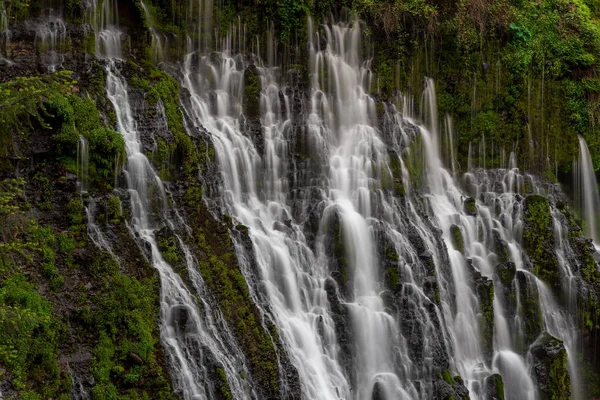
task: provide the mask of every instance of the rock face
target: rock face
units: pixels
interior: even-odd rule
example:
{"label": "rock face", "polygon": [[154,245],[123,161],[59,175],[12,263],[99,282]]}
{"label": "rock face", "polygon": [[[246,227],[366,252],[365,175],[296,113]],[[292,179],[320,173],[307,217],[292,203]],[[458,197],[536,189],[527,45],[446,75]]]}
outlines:
{"label": "rock face", "polygon": [[540,393],[540,398],[544,400],[557,399],[571,399],[571,382],[567,365],[567,354],[563,342],[544,332],[533,345],[531,349],[531,353],[534,359],[534,370]]}

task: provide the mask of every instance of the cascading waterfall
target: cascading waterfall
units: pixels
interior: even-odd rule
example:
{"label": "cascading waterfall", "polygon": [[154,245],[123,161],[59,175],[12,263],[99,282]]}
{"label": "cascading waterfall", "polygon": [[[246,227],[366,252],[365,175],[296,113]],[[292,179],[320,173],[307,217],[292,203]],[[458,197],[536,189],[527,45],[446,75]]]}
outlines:
{"label": "cascading waterfall", "polygon": [[5,6],[4,1],[0,1],[0,62],[9,63],[8,50],[10,43],[11,36],[11,32],[9,28],[8,15]]}
{"label": "cascading waterfall", "polygon": [[[227,375],[231,392],[237,398],[243,399],[249,397],[249,388],[239,376],[239,370],[245,371],[244,360],[239,358],[241,353],[234,348],[226,348],[225,343],[231,343],[231,339],[226,341],[215,337],[222,328],[214,322],[208,327],[203,320],[207,316],[201,314],[196,305],[195,296],[185,285],[182,279],[162,257],[154,237],[154,232],[158,227],[154,213],[166,213],[167,203],[165,191],[162,183],[152,168],[149,161],[141,151],[141,145],[130,108],[126,84],[123,78],[119,76],[115,61],[110,60],[107,65],[107,96],[115,108],[117,119],[118,131],[125,137],[127,154],[126,176],[131,199],[132,224],[135,232],[150,247],[152,264],[158,270],[161,280],[161,338],[171,362],[174,373],[174,386],[186,399],[212,399],[216,390],[210,377],[214,372],[209,369],[210,364],[204,353],[209,353],[215,357]],[[191,276],[199,286],[203,286],[191,257],[186,257]],[[159,199],[152,199],[149,194],[151,186],[158,195]],[[157,202],[160,206],[160,210],[152,210],[152,204]],[[212,311],[205,303],[207,313]]]}
{"label": "cascading waterfall", "polygon": [[[149,251],[149,260],[159,273],[161,285],[160,302],[161,340],[168,356],[173,374],[173,387],[183,398],[196,400],[205,399],[214,399],[219,388],[215,379],[215,368],[221,368],[226,377],[230,393],[237,399],[256,398],[245,360],[218,310],[214,310],[198,271],[197,262],[181,238],[177,235],[179,244],[184,252],[186,265],[193,288],[187,288],[183,280],[163,258],[156,242],[154,232],[165,224],[174,230],[178,224],[170,218],[166,192],[162,182],[143,153],[140,139],[130,105],[127,83],[120,73],[119,66],[122,58],[121,43],[122,35],[115,20],[116,12],[108,0],[103,4],[103,10],[96,25],[102,29],[97,35],[97,48],[102,50],[97,56],[106,59],[106,93],[115,110],[118,131],[123,135],[126,145],[127,159],[125,173],[131,204],[131,229]],[[98,234],[99,245],[103,246],[102,237]],[[198,309],[198,301],[202,302],[202,309]]]}
{"label": "cascading waterfall", "polygon": [[65,22],[57,11],[52,9],[45,9],[40,18],[40,22],[36,24],[35,29],[36,33],[35,40],[35,44],[40,54],[41,60],[47,67],[49,72],[55,72],[57,68],[61,65],[64,57],[62,54],[65,50],[66,36],[67,32]]}
{"label": "cascading waterfall", "polygon": [[96,34],[95,47],[95,53],[97,57],[111,59],[123,59],[122,50],[122,42],[124,38],[124,34],[119,28],[118,8],[117,0],[98,0],[91,0],[92,20],[95,36]]}
{"label": "cascading waterfall", "polygon": [[88,142],[86,138],[80,135],[77,148],[77,175],[78,179],[77,184],[77,189],[79,193],[87,193],[89,185],[88,179],[89,175],[89,146]]}
{"label": "cascading waterfall", "polygon": [[586,143],[583,137],[579,136],[579,155],[573,166],[575,188],[574,186],[575,198],[575,203],[580,213],[583,220],[583,226],[586,236],[591,237],[596,245],[600,245],[600,224],[597,222],[600,215],[600,196],[597,182],[590,153]]}
{"label": "cascading waterfall", "polygon": [[[317,399],[430,398],[434,388],[426,382],[443,368],[444,360],[432,368],[425,362],[447,352],[450,369],[464,377],[472,399],[484,398],[489,375],[500,372],[505,378],[507,398],[536,399],[537,393],[530,362],[521,348],[520,312],[509,311],[497,269],[512,264],[517,271],[527,272],[521,254],[522,218],[520,188],[527,186],[535,193],[552,193],[553,187],[545,188],[531,176],[519,174],[513,152],[506,169],[494,170],[473,169],[464,180],[474,198],[471,210],[466,210],[465,193],[442,166],[435,90],[433,80],[427,80],[421,116],[425,126],[414,126],[409,98],[403,100],[405,116],[394,111],[388,114],[394,137],[384,138],[378,128],[374,100],[366,93],[370,84],[369,61],[360,61],[360,30],[356,24],[324,26],[326,48],[309,23],[311,94],[308,115],[292,115],[290,91],[279,85],[272,63],[255,62],[261,84],[260,105],[262,135],[255,140],[245,132],[241,115],[244,74],[251,73],[242,54],[235,55],[231,37],[224,38],[218,57],[209,57],[200,48],[190,50],[183,64],[183,84],[192,95],[187,111],[197,126],[210,134],[221,173],[220,196],[213,198],[240,223],[248,226],[270,310],[262,313],[272,316],[300,377],[304,396]],[[397,154],[406,155],[412,142],[422,143],[425,164],[424,197],[415,193],[399,204],[389,196],[384,178],[391,174],[386,142],[390,139]],[[385,296],[382,243],[390,243],[389,251],[399,270],[400,309],[392,313]],[[302,124],[309,155],[304,167],[324,172],[321,176],[307,178],[291,160],[295,125]],[[568,328],[557,327],[549,317],[559,309],[551,294],[540,290],[546,330],[565,341],[574,330],[571,322]],[[430,259],[434,266],[440,300],[431,299],[432,280],[426,274]],[[403,157],[399,161],[405,190],[412,180]],[[483,308],[482,293],[492,293],[491,311]],[[310,240],[310,220],[316,218],[316,240]],[[436,239],[436,229],[441,229],[448,254]],[[505,260],[499,265],[498,245],[506,246]],[[457,229],[464,240],[460,249],[452,239]],[[452,143],[451,122],[446,121],[446,139]],[[485,313],[492,313],[493,330],[486,326]],[[424,206],[432,221],[424,220],[419,211]],[[242,246],[237,246],[239,258],[244,270]],[[340,324],[340,313],[350,320]],[[260,297],[261,288],[250,288]],[[452,151],[447,157],[454,168]],[[415,316],[409,319],[406,306]],[[414,240],[424,244],[420,251]],[[519,287],[515,279],[511,291]]]}

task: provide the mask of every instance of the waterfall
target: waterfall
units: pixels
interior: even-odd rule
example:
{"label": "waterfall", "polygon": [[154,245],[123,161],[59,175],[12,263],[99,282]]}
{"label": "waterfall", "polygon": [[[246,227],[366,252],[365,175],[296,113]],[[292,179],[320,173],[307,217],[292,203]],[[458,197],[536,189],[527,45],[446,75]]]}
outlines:
{"label": "waterfall", "polygon": [[574,180],[575,204],[582,218],[584,231],[587,236],[592,238],[597,247],[600,243],[600,226],[598,222],[598,218],[600,214],[600,195],[590,152],[583,137],[579,136],[579,155],[573,166],[574,176]]}
{"label": "waterfall", "polygon": [[62,54],[66,49],[66,36],[67,32],[65,23],[61,16],[53,9],[45,9],[40,18],[40,22],[36,24],[35,29],[36,34],[35,39],[35,44],[37,49],[40,53],[40,57],[42,61],[47,67],[49,72],[55,72],[57,68],[61,65],[64,58]]}
{"label": "waterfall", "polygon": [[185,399],[213,399],[220,388],[215,372],[218,367],[224,372],[231,395],[238,400],[254,397],[250,375],[242,352],[235,342],[219,311],[214,309],[208,297],[198,270],[198,263],[179,236],[178,242],[184,252],[189,281],[193,284],[192,288],[187,287],[182,278],[162,256],[155,238],[155,231],[165,225],[176,230],[177,222],[171,218],[165,187],[142,150],[142,144],[132,112],[127,83],[120,73],[122,55],[121,42],[122,35],[116,22],[116,3],[112,5],[112,0],[105,0],[98,22],[100,30],[97,35],[97,56],[106,59],[106,93],[115,111],[118,132],[124,136],[127,156],[125,175],[130,199],[131,215],[131,229],[147,250],[152,265],[158,272],[160,279],[160,337],[168,358],[173,378],[173,388]]}
{"label": "waterfall", "polygon": [[[310,97],[304,115],[292,112],[295,96],[279,76],[271,54],[265,63],[255,55],[250,64],[231,35],[223,38],[215,56],[191,46],[182,66],[182,85],[190,92],[190,101],[183,103],[193,125],[210,135],[220,173],[217,192],[210,199],[238,222],[247,226],[253,245],[251,252],[240,243],[236,245],[238,259],[262,316],[275,322],[281,339],[299,375],[304,397],[318,399],[431,398],[435,390],[431,381],[445,369],[462,376],[472,399],[484,399],[489,376],[499,372],[504,378],[507,398],[534,399],[538,396],[524,335],[518,276],[502,283],[500,269],[512,268],[523,275],[530,272],[522,254],[523,194],[554,194],[556,188],[518,170],[513,152],[507,166],[496,170],[472,167],[469,155],[469,170],[464,179],[474,199],[468,199],[455,172],[451,120],[446,118],[446,132],[440,132],[434,81],[427,78],[419,115],[415,117],[410,96],[402,99],[402,114],[393,109],[386,112],[385,127],[394,133],[388,138],[380,129],[374,101],[367,91],[371,85],[370,60],[361,58],[361,32],[357,23],[326,24],[318,34],[309,20]],[[563,311],[552,295],[540,289],[533,291],[542,305],[545,329],[567,343],[570,364],[574,356],[567,336],[574,333],[572,321],[562,328],[552,322],[551,314]],[[244,113],[256,113],[245,84],[255,75],[260,83],[259,98],[260,131],[246,124]],[[404,199],[393,198],[388,177],[401,181],[407,193]],[[423,155],[423,170],[405,161],[411,151]],[[396,172],[385,141],[390,140],[395,154],[401,155]],[[253,271],[246,263],[253,257],[259,266],[258,284]],[[446,141],[445,154],[450,173],[443,167],[440,143]],[[419,178],[413,174],[422,174],[423,188],[409,184]],[[479,154],[486,159],[484,144]]]}
{"label": "waterfall", "polygon": [[77,189],[79,193],[87,193],[89,185],[88,179],[89,175],[89,146],[88,142],[86,138],[80,135],[77,148],[77,175],[78,179],[77,184]]}
{"label": "waterfall", "polygon": [[97,3],[98,0],[91,0],[92,18],[92,23],[96,37],[95,44],[95,53],[97,57],[111,59],[123,59],[122,50],[121,46],[125,35],[119,28],[118,0],[99,0],[100,4]]}
{"label": "waterfall", "polygon": [[148,7],[144,2],[140,1],[151,36],[151,40],[150,47],[151,47],[152,57],[155,62],[160,62],[164,60],[166,55],[165,50],[167,42],[167,36],[155,28],[155,24],[154,17],[152,13]]}
{"label": "waterfall", "polygon": [[0,62],[9,63],[8,49],[10,44],[11,35],[11,31],[9,29],[8,15],[5,6],[4,1],[0,1]]}

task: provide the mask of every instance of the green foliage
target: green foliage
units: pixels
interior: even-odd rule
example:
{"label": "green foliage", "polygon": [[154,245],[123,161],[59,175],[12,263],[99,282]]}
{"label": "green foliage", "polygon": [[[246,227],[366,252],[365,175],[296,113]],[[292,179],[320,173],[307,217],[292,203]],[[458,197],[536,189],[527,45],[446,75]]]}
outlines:
{"label": "green foliage", "polygon": [[0,286],[0,349],[0,362],[8,367],[13,376],[13,389],[20,391],[29,389],[28,396],[38,394],[45,397],[69,398],[60,394],[70,390],[70,380],[61,378],[58,362],[58,341],[61,334],[62,324],[53,316],[50,304],[38,294],[33,286],[24,275],[16,274],[6,279]]}
{"label": "green foliage", "polygon": [[49,127],[44,118],[48,115],[46,103],[58,93],[68,93],[75,83],[71,80],[71,71],[62,71],[55,74],[31,77],[19,77],[5,83],[0,83],[0,158],[19,155],[12,140],[12,134],[28,135],[35,127]]}
{"label": "green foliage", "polygon": [[76,165],[77,159],[77,151],[81,135],[88,141],[89,149],[89,180],[94,187],[103,190],[111,190],[110,182],[114,181],[115,175],[118,169],[125,161],[125,143],[122,136],[112,129],[106,128],[101,120],[95,101],[89,97],[85,98],[72,94],[67,96],[61,95],[56,95],[49,101],[48,108],[54,119],[54,124],[60,127],[58,133],[52,137],[57,146],[57,152],[65,165],[70,166]]}

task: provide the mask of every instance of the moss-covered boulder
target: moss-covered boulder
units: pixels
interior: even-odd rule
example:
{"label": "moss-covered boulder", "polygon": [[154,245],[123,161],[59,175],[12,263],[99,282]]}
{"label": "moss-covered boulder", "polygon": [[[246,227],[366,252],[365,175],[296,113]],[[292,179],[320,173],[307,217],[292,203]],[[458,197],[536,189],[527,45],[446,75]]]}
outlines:
{"label": "moss-covered boulder", "polygon": [[482,350],[487,360],[491,360],[493,353],[494,312],[494,308],[493,304],[495,295],[493,282],[489,279],[481,275],[480,272],[471,266],[472,285],[476,292],[479,301],[480,309],[479,319],[480,325],[480,341],[482,348]]}
{"label": "moss-covered boulder", "polygon": [[459,226],[453,223],[450,227],[450,236],[451,242],[454,248],[459,251],[459,252],[464,253],[464,241],[462,233]]}
{"label": "moss-covered boulder", "polygon": [[524,201],[524,214],[523,245],[525,251],[530,258],[533,264],[533,270],[536,275],[556,290],[560,287],[560,268],[554,251],[555,245],[552,227],[552,218],[548,199],[539,195],[528,195]]}
{"label": "moss-covered boulder", "polygon": [[493,374],[485,379],[485,398],[489,400],[505,400],[504,387],[503,377],[499,374]]}
{"label": "moss-covered boulder", "polygon": [[506,263],[500,264],[497,265],[497,272],[501,282],[506,287],[510,286],[515,276],[516,272],[516,265],[510,261]]}
{"label": "moss-covered boulder", "polygon": [[534,372],[537,382],[541,400],[565,400],[571,398],[571,382],[567,366],[567,355],[566,350],[562,341],[544,332],[532,346],[531,351],[534,361]]}
{"label": "moss-covered boulder", "polygon": [[476,216],[477,214],[477,210],[476,201],[473,197],[469,197],[464,200],[463,205],[463,209],[466,214],[470,216]]}

